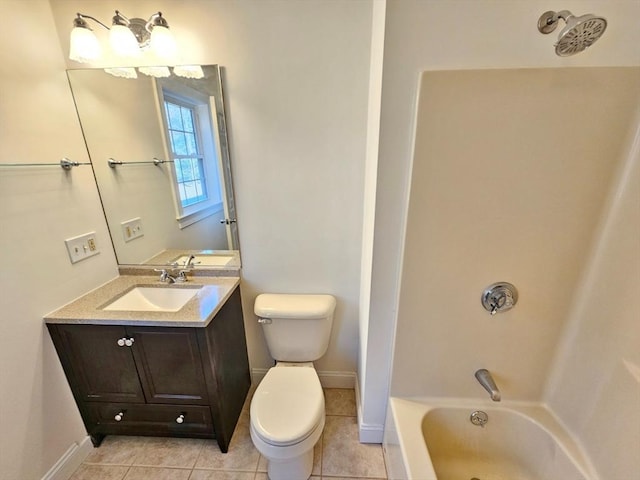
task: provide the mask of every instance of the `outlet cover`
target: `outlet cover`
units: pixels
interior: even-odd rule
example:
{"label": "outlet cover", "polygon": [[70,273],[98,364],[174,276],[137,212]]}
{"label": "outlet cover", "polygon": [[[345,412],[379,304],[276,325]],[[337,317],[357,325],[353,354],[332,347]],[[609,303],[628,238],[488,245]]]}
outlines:
{"label": "outlet cover", "polygon": [[129,242],[144,235],[140,216],[126,221],[121,222],[122,233],[125,242]]}
{"label": "outlet cover", "polygon": [[70,238],[65,240],[65,244],[72,264],[75,263],[98,254],[100,251],[97,245],[95,232],[90,232],[85,234]]}

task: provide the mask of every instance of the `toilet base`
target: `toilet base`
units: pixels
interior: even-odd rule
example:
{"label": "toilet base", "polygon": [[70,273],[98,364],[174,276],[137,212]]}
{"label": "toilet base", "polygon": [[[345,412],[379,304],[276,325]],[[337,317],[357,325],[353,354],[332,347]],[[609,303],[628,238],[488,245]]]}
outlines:
{"label": "toilet base", "polygon": [[313,455],[314,449],[312,448],[298,457],[286,459],[268,459],[267,473],[270,480],[307,480],[311,474],[313,466]]}

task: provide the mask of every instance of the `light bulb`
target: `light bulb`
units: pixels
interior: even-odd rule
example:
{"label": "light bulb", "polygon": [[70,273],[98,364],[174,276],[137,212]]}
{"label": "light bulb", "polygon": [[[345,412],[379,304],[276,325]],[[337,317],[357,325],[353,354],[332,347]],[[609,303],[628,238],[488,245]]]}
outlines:
{"label": "light bulb", "polygon": [[110,44],[113,50],[117,55],[125,57],[139,57],[141,54],[140,48],[137,40],[134,34],[127,26],[121,25],[112,25],[109,36]]}
{"label": "light bulb", "polygon": [[82,63],[86,63],[97,59],[101,53],[101,48],[98,40],[93,31],[87,27],[76,26],[72,30],[70,36],[70,46],[69,59]]}
{"label": "light bulb", "polygon": [[151,33],[150,45],[155,55],[162,59],[171,60],[176,56],[177,48],[173,35],[167,27],[159,25],[155,25],[152,30]]}

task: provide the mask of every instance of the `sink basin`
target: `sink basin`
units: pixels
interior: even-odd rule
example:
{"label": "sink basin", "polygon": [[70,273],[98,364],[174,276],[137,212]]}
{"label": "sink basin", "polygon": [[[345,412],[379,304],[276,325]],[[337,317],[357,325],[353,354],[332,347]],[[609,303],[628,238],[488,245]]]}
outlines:
{"label": "sink basin", "polygon": [[102,310],[137,311],[177,312],[190,300],[196,295],[201,287],[172,288],[170,287],[150,287],[136,286],[122,296],[105,306]]}
{"label": "sink basin", "polygon": [[[208,254],[202,254],[198,255],[195,255],[195,258],[192,263],[195,266],[223,266],[227,265],[230,261],[234,259],[234,255],[226,255],[222,254],[218,255]],[[176,262],[180,265],[185,265],[188,259],[189,259],[189,255],[184,255],[175,259],[174,262]]]}

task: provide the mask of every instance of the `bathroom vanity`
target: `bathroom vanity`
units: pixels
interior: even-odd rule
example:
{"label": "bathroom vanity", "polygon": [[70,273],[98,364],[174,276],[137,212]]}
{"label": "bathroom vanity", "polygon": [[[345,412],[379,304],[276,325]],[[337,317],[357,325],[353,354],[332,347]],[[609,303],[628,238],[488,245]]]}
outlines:
{"label": "bathroom vanity", "polygon": [[[238,277],[200,277],[183,284],[163,285],[156,277],[122,276],[47,316],[45,320],[86,427],[94,446],[98,446],[107,434],[216,438],[222,451],[226,452],[250,385],[250,378]],[[125,300],[141,289],[161,294],[186,293],[192,295],[183,305],[159,307],[159,311],[149,311],[150,307],[129,303],[131,310],[118,310],[119,301]]]}

